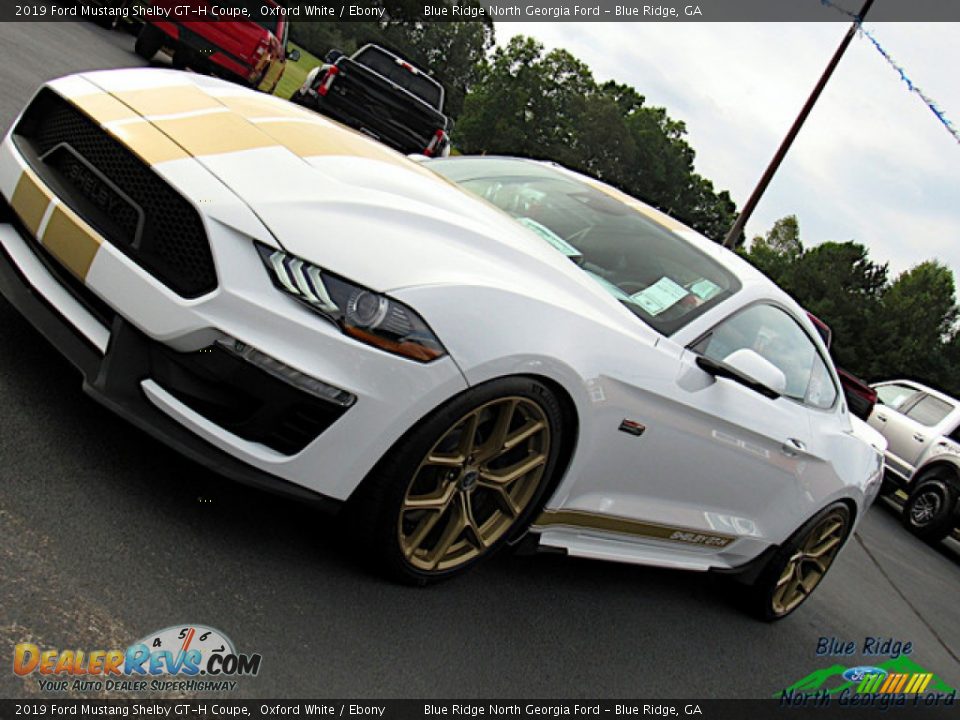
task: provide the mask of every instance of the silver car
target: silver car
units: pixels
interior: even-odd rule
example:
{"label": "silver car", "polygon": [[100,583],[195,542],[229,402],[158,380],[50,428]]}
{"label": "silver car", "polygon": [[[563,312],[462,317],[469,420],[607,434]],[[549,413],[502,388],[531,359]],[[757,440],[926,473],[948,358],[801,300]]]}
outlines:
{"label": "silver car", "polygon": [[903,520],[906,527],[919,537],[932,542],[941,540],[960,524],[960,509],[957,502],[960,497],[960,401],[916,382],[897,380],[873,385],[878,394],[878,402],[867,422],[887,438],[885,489],[888,493],[902,488],[909,496],[904,509]]}

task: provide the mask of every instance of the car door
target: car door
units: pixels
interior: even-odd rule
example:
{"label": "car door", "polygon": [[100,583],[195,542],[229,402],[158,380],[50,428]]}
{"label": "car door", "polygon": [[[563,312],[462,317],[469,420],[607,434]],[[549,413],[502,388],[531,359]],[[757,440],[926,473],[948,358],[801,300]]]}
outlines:
{"label": "car door", "polygon": [[[835,409],[839,393],[814,344],[791,314],[777,306],[757,303],[727,318],[691,347],[680,350],[679,370],[671,382],[654,388],[650,372],[621,377],[604,390],[611,424],[617,417],[642,423],[646,430],[638,442],[621,433],[597,437],[595,451],[604,473],[602,497],[597,491],[597,483],[579,482],[567,500],[567,507],[600,509],[610,514],[676,529],[694,530],[705,536],[749,536],[781,540],[807,516],[811,498],[821,494],[813,489],[830,471],[819,456],[833,452],[813,436],[806,398]],[[712,377],[696,363],[700,355],[720,361],[739,348],[752,348],[785,372],[790,394],[772,398],[734,380]]]}
{"label": "car door", "polygon": [[[901,458],[910,475],[920,463],[923,456],[941,437],[941,426],[946,418],[956,408],[950,403],[929,394],[924,394],[905,411],[905,419],[909,426],[909,437],[903,438],[901,448],[902,453]],[[948,432],[951,428],[942,428]]]}
{"label": "car door", "polygon": [[[755,455],[753,463],[739,463],[731,467],[741,476],[727,478],[737,507],[731,507],[733,514],[749,521],[761,537],[778,538],[791,531],[812,512],[812,507],[828,488],[836,488],[838,481],[832,459],[837,453],[837,445],[849,442],[849,424],[838,412],[839,390],[817,345],[790,311],[776,304],[762,302],[751,305],[729,317],[691,345],[689,352],[722,362],[737,350],[751,349],[783,372],[787,384],[779,397],[772,399],[736,381],[720,378],[700,393],[699,403],[709,413],[699,416],[716,426],[725,423],[760,440],[765,447],[765,453]],[[710,468],[721,467],[724,459],[718,452],[708,460]]]}
{"label": "car door", "polygon": [[[886,458],[888,468],[906,480],[911,476],[917,461],[928,445],[930,429],[921,422],[936,416],[939,400],[906,383],[890,383],[877,386],[879,403],[870,417],[869,424],[882,433],[888,442]],[[911,417],[912,409],[922,404],[921,408]],[[950,409],[946,410],[937,421],[942,420]]]}

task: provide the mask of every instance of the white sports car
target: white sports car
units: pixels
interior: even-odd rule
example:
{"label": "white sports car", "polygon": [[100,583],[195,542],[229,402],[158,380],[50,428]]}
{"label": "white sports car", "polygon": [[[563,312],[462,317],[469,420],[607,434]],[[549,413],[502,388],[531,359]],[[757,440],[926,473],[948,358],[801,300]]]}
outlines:
{"label": "white sports car", "polygon": [[878,491],[882,455],[853,430],[834,367],[804,310],[741,259],[672,219],[610,187],[552,164],[507,158],[450,158],[417,163],[314,113],[215,79],[171,71],[139,69],[85,73],[53,81],[38,92],[0,147],[0,291],[83,374],[86,393],[136,425],[221,474],[347,511],[351,527],[384,569],[395,577],[420,583],[457,574],[519,539],[576,556],[688,569],[738,572],[762,618],[787,616],[812,592]]}

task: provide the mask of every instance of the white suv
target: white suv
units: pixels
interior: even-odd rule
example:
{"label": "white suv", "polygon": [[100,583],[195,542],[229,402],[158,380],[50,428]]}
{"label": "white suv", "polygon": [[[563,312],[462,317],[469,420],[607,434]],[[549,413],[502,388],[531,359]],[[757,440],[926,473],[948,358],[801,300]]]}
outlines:
{"label": "white suv", "polygon": [[887,438],[885,490],[904,489],[910,496],[904,508],[903,520],[906,527],[919,537],[931,541],[940,541],[960,524],[958,501],[960,497],[960,401],[916,382],[897,380],[874,384],[879,400],[867,422]]}

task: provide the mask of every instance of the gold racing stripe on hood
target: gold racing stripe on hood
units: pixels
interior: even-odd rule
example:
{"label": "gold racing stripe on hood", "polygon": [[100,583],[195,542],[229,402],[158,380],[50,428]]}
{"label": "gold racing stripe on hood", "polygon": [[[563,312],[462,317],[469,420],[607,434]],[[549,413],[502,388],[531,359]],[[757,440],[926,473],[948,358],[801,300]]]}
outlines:
{"label": "gold racing stripe on hood", "polygon": [[324,117],[273,97],[242,94],[217,96],[209,95],[197,86],[185,84],[148,89],[89,94],[69,99],[150,165],[192,156],[199,157],[271,147],[283,147],[302,158],[325,156],[361,157],[399,166],[425,177],[440,181],[437,175],[380,143]]}
{"label": "gold racing stripe on hood", "polygon": [[44,187],[30,170],[25,170],[20,176],[11,199],[11,206],[27,230],[35,237],[39,231],[42,220],[52,199],[51,193]]}
{"label": "gold racing stripe on hood", "polygon": [[219,101],[193,84],[185,84],[134,90],[112,92],[112,96],[142,116],[158,116],[182,114],[223,108]]}
{"label": "gold racing stripe on hood", "polygon": [[95,93],[69,98],[78,108],[107,130],[111,135],[132,151],[149,166],[172,160],[182,159],[190,157],[181,147],[154,126],[142,118],[136,111],[108,93]]}
{"label": "gold racing stripe on hood", "polygon": [[327,120],[315,113],[292,103],[267,96],[252,96],[245,94],[243,95],[223,95],[216,98],[221,104],[247,119],[286,117],[313,120],[322,123],[332,125],[332,121]]}
{"label": "gold racing stripe on hood", "polygon": [[[192,156],[197,157],[257,149],[278,145],[276,141],[245,119],[231,112],[218,112],[209,114],[178,118],[153,120],[154,125],[173,140]],[[251,166],[251,172],[256,172],[255,168]]]}

